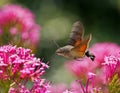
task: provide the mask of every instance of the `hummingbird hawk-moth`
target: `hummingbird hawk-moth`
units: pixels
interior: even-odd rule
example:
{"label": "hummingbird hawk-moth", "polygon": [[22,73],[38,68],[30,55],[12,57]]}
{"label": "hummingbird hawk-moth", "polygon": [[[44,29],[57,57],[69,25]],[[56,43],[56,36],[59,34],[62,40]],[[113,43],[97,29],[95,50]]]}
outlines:
{"label": "hummingbird hawk-moth", "polygon": [[89,43],[91,39],[91,34],[90,34],[84,39],[83,40],[84,32],[84,28],[81,22],[79,21],[78,21],[74,23],[72,29],[72,31],[71,31],[69,39],[66,46],[61,47],[56,50],[56,54],[67,58],[74,59],[83,58],[85,56],[89,57],[93,62],[95,57],[95,56],[88,51],[87,49],[89,45]]}

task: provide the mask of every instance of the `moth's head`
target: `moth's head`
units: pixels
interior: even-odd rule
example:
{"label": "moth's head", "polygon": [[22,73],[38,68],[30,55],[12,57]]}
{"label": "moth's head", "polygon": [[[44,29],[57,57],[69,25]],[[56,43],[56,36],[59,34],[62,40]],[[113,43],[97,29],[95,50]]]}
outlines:
{"label": "moth's head", "polygon": [[65,56],[68,52],[68,49],[67,51],[66,46],[62,47],[61,47],[57,44],[55,40],[53,40],[54,44],[56,45],[58,49],[56,50],[56,54],[61,56]]}
{"label": "moth's head", "polygon": [[64,55],[69,53],[69,50],[63,47],[62,47],[58,49],[57,48],[56,53],[57,55],[64,56]]}
{"label": "moth's head", "polygon": [[72,46],[68,46],[70,45],[62,47],[61,47],[56,50],[56,54],[61,56],[68,57],[71,49],[74,47]]}

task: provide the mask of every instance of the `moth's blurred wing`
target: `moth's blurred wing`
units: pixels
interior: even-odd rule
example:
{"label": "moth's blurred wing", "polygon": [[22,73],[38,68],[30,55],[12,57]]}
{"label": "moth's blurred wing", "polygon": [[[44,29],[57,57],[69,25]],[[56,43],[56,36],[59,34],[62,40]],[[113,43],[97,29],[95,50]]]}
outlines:
{"label": "moth's blurred wing", "polygon": [[81,42],[83,38],[84,32],[84,28],[81,22],[79,21],[78,21],[74,23],[72,29],[71,34],[70,32],[70,37],[67,44],[70,45],[74,46],[78,46]]}
{"label": "moth's blurred wing", "polygon": [[91,40],[91,35],[92,34],[88,35],[88,37],[77,46],[71,49],[73,50],[70,51],[73,51],[78,55],[76,56],[83,57],[89,45],[89,41]]}

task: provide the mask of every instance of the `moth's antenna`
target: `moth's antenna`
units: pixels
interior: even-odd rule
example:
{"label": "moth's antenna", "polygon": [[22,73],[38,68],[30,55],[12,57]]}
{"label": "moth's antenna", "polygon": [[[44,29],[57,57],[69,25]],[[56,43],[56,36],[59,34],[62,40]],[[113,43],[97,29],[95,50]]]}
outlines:
{"label": "moth's antenna", "polygon": [[61,48],[60,47],[55,40],[52,40],[57,47],[57,48]]}

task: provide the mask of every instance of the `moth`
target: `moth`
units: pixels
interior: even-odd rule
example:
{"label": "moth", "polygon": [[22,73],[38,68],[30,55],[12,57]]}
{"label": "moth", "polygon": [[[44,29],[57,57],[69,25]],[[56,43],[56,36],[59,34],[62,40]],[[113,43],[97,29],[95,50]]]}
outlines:
{"label": "moth", "polygon": [[95,58],[95,56],[87,50],[89,45],[89,43],[91,39],[91,38],[92,37],[90,33],[85,39],[83,39],[84,33],[84,29],[83,24],[79,21],[78,21],[74,23],[72,29],[72,31],[71,31],[69,39],[66,46],[61,47],[56,50],[56,54],[62,56],[66,58],[72,59],[76,59],[83,58],[85,56],[89,57],[93,62]]}

